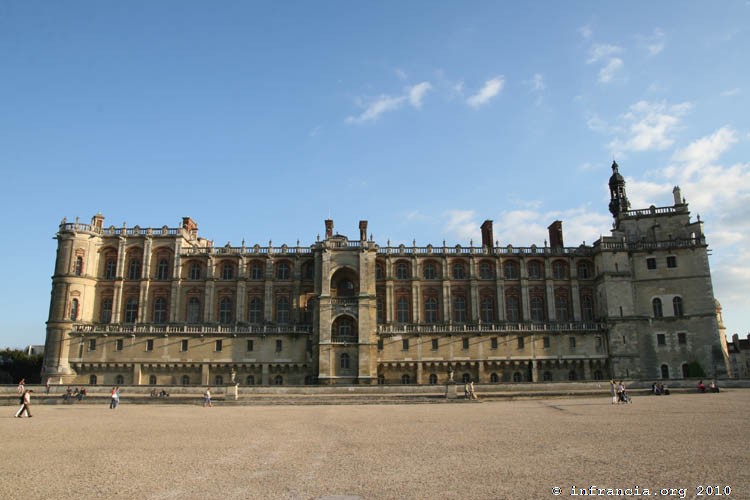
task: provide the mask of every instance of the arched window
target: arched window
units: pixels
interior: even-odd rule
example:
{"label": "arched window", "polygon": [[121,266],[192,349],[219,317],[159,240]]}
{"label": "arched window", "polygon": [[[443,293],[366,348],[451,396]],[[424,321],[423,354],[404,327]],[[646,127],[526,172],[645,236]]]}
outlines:
{"label": "arched window", "polygon": [[167,280],[169,277],[169,264],[167,259],[163,258],[158,261],[157,267],[157,271],[156,280]]}
{"label": "arched window", "polygon": [[593,274],[590,262],[580,262],[577,267],[578,271],[578,279],[589,279],[593,277]]}
{"label": "arched window", "polygon": [[149,385],[156,385],[157,383],[157,379],[156,375],[150,375],[149,378]]}
{"label": "arched window", "polygon": [[410,377],[408,374],[404,374],[403,376],[402,374],[401,380],[402,384],[410,384]]}
{"label": "arched window", "polygon": [[124,384],[124,379],[123,375],[119,374],[115,377],[115,383],[116,385],[120,385]]}
{"label": "arched window", "polygon": [[553,262],[553,275],[554,279],[559,280],[563,280],[567,279],[568,275],[567,270],[567,265],[563,261],[557,260]]}
{"label": "arched window", "polygon": [[279,280],[286,280],[290,279],[290,267],[289,263],[285,262],[280,262],[276,268],[276,278]]}
{"label": "arched window", "polygon": [[454,321],[458,323],[462,323],[466,322],[466,301],[465,297],[461,296],[456,296],[453,300],[453,315]]}
{"label": "arched window", "polygon": [[251,386],[251,385],[255,385],[255,379],[253,375],[248,375],[246,379],[246,385]]}
{"label": "arched window", "polygon": [[382,264],[376,264],[375,268],[376,280],[382,280],[384,277],[383,268]]}
{"label": "arched window", "polygon": [[153,321],[158,324],[167,322],[167,303],[165,297],[159,297],[154,301],[153,312]]}
{"label": "arched window", "polygon": [[506,261],[503,266],[504,275],[505,279],[518,279],[519,277],[518,264],[513,261]]}
{"label": "arched window", "polygon": [[202,266],[200,262],[192,262],[190,268],[190,279],[193,280],[200,280],[202,276]]}
{"label": "arched window", "polygon": [[678,317],[682,317],[683,315],[683,302],[681,297],[674,297],[673,300],[673,308],[674,316]]}
{"label": "arched window", "polygon": [[654,298],[652,302],[653,312],[654,319],[655,318],[663,318],[662,302],[660,298]]}
{"label": "arched window", "polygon": [[436,298],[432,297],[425,298],[425,323],[436,323],[438,320],[438,303]]}
{"label": "arched window", "polygon": [[219,322],[222,324],[228,324],[232,322],[232,302],[231,298],[227,297],[223,297],[220,301],[219,308]]}
{"label": "arched window", "polygon": [[130,259],[128,267],[128,279],[135,280],[140,279],[141,275],[141,263],[140,258],[134,257]]}
{"label": "arched window", "polygon": [[216,375],[215,378],[215,385],[219,386],[223,385],[223,376],[221,375]]}
{"label": "arched window", "polygon": [[384,385],[385,383],[385,378],[383,374],[378,374],[377,379],[378,386],[379,385]]}
{"label": "arched window", "polygon": [[466,279],[467,276],[465,263],[460,261],[458,262],[454,262],[452,268],[453,279]]}
{"label": "arched window", "polygon": [[97,383],[97,376],[94,374],[93,374],[89,376],[89,385],[96,385]]}
{"label": "arched window", "polygon": [[544,321],[545,317],[544,308],[544,301],[542,297],[537,295],[530,298],[531,320],[540,322]]}
{"label": "arched window", "polygon": [[402,280],[409,279],[409,268],[408,263],[404,262],[398,262],[396,266],[396,278]]}
{"label": "arched window", "polygon": [[125,310],[125,314],[124,323],[134,323],[137,321],[138,311],[138,300],[132,297],[127,299],[126,304]]}
{"label": "arched window", "polygon": [[495,302],[493,297],[488,296],[484,296],[481,300],[481,318],[482,322],[487,323],[491,323],[495,321]]}
{"label": "arched window", "polygon": [[662,364],[660,368],[661,372],[661,378],[664,379],[669,379],[669,369],[668,365],[664,364]]}
{"label": "arched window", "polygon": [[568,300],[567,296],[558,293],[555,297],[555,313],[557,321],[568,321],[569,317],[569,309]]}
{"label": "arched window", "polygon": [[187,375],[183,375],[181,379],[182,386],[183,385],[190,385],[190,377]]}
{"label": "arched window", "polygon": [[276,319],[277,323],[284,324],[288,323],[290,318],[290,306],[288,298],[282,296],[277,299],[276,308]]}
{"label": "arched window", "polygon": [[581,317],[583,321],[593,321],[594,317],[593,298],[589,295],[581,295]]}
{"label": "arched window", "polygon": [[514,295],[506,296],[506,316],[508,321],[513,322],[518,322],[520,319],[520,301],[518,297]]}
{"label": "arched window", "polygon": [[601,370],[595,370],[593,376],[594,376],[594,380],[601,381],[599,380],[603,380],[603,374]]}
{"label": "arched window", "polygon": [[340,357],[340,368],[346,370],[350,368],[350,357],[348,353],[342,353]]}
{"label": "arched window", "polygon": [[431,373],[429,376],[429,383],[430,385],[434,385],[437,384],[438,378],[436,374],[435,373]]}
{"label": "arched window", "polygon": [[494,271],[493,267],[491,263],[486,261],[480,262],[479,271],[479,275],[480,279],[494,279]]}
{"label": "arched window", "polygon": [[232,280],[234,277],[234,264],[232,263],[227,262],[222,265],[222,279],[225,280]]}
{"label": "arched window", "polygon": [[398,299],[397,304],[397,322],[402,323],[409,323],[409,304],[407,298],[402,296]]}
{"label": "arched window", "polygon": [[514,372],[513,375],[513,382],[522,382],[522,376],[520,372]]}
{"label": "arched window", "polygon": [[111,321],[112,317],[113,300],[110,298],[106,298],[101,300],[100,321],[102,323],[108,323]]}
{"label": "arched window", "polygon": [[116,259],[108,257],[105,262],[104,273],[104,279],[114,279],[116,276],[116,265],[117,267]]}
{"label": "arched window", "polygon": [[553,380],[552,373],[548,371],[545,371],[543,374],[543,381],[549,381]]}
{"label": "arched window", "polygon": [[423,269],[423,275],[424,279],[429,280],[436,279],[437,275],[436,271],[435,264],[430,262],[424,264]]}
{"label": "arched window", "polygon": [[283,378],[281,375],[277,375],[274,379],[274,384],[277,385],[283,385]]}
{"label": "arched window", "polygon": [[355,294],[355,285],[351,280],[347,279],[342,279],[338,281],[336,291],[338,297],[353,297]]}
{"label": "arched window", "polygon": [[195,297],[191,297],[188,302],[187,317],[187,322],[191,324],[195,324],[201,322],[201,303],[199,298]]}
{"label": "arched window", "polygon": [[689,368],[687,363],[683,363],[681,366],[682,376],[684,378],[689,378]]}
{"label": "arched window", "polygon": [[255,262],[251,265],[251,279],[254,280],[262,280],[263,278],[263,267],[261,263]]}
{"label": "arched window", "polygon": [[83,267],[83,259],[81,256],[77,256],[79,257],[76,257],[75,266],[75,274],[76,276],[80,276],[82,275]]}
{"label": "arched window", "polygon": [[574,381],[578,380],[578,376],[576,371],[574,370],[570,370],[568,376],[568,380],[570,381]]}
{"label": "arched window", "polygon": [[255,324],[262,323],[263,319],[263,306],[262,302],[260,298],[255,297],[250,300],[248,311],[248,322]]}
{"label": "arched window", "polygon": [[469,373],[464,373],[462,376],[462,383],[468,383],[471,381],[471,377]]}
{"label": "arched window", "polygon": [[490,382],[493,383],[497,383],[499,382],[499,378],[498,374],[493,372],[490,376]]}
{"label": "arched window", "polygon": [[75,322],[78,318],[79,310],[79,303],[78,299],[74,298],[71,302],[70,315],[70,320]]}
{"label": "arched window", "polygon": [[527,267],[529,279],[542,279],[542,270],[541,265],[539,261],[529,261]]}
{"label": "arched window", "polygon": [[302,280],[314,280],[314,262],[308,261],[303,264],[302,269]]}

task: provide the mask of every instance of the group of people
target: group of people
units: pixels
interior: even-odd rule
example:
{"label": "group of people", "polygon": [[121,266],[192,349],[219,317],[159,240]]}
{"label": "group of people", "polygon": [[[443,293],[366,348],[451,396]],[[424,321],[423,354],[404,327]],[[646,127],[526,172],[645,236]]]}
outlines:
{"label": "group of people", "polygon": [[475,391],[474,384],[473,380],[471,380],[465,384],[464,389],[464,395],[465,399],[477,400],[479,398],[478,397]]}
{"label": "group of people", "polygon": [[157,389],[155,388],[151,390],[150,395],[152,397],[161,397],[159,398],[165,397],[169,397],[170,395],[166,390],[162,389],[161,391],[157,391]]}
{"label": "group of people", "polygon": [[632,403],[632,400],[627,391],[624,383],[622,380],[620,381],[611,380],[610,385],[611,388],[612,404],[628,403]]}
{"label": "group of people", "polygon": [[670,393],[669,389],[664,385],[660,383],[653,383],[652,386],[652,394],[657,395],[669,395]]}
{"label": "group of people", "polygon": [[72,400],[76,399],[80,402],[87,394],[87,390],[84,388],[80,389],[76,388],[72,391],[71,387],[67,387],[66,391],[63,395],[63,400],[67,402],[72,402]]}
{"label": "group of people", "polygon": [[[716,393],[720,392],[718,385],[717,385],[715,380],[712,380],[708,388],[709,391],[712,392]],[[705,385],[702,380],[700,380],[697,386],[697,390],[701,393],[705,393],[707,389]]]}

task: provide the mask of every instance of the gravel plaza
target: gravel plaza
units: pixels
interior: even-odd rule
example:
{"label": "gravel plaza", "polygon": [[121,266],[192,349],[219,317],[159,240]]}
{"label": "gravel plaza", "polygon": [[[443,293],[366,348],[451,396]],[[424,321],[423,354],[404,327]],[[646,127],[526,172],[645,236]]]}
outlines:
{"label": "gravel plaza", "polygon": [[612,405],[607,397],[552,398],[424,404],[266,406],[218,406],[203,409],[197,396],[195,405],[128,405],[127,399],[114,411],[105,405],[32,405],[33,418],[13,418],[15,407],[4,406],[0,426],[3,447],[1,499],[26,499],[464,499],[526,499],[583,498],[583,493],[600,498],[641,498],[647,495],[668,498],[724,497],[742,499],[750,498],[749,444],[750,390],[737,389],[716,394],[685,394],[637,397],[630,405]]}

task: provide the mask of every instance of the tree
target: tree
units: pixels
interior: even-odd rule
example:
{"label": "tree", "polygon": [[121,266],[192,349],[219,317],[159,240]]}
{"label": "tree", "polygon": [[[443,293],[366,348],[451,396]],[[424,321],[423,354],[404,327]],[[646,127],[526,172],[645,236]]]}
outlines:
{"label": "tree", "polygon": [[41,383],[41,372],[43,360],[43,355],[28,355],[25,351],[12,349],[5,349],[0,352],[0,383],[7,384],[15,384],[23,378],[28,383],[33,384],[37,384]]}

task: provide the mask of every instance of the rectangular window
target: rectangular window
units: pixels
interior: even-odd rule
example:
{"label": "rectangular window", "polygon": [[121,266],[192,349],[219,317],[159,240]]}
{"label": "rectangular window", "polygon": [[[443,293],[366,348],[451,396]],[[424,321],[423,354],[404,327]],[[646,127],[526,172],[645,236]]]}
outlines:
{"label": "rectangular window", "polygon": [[404,351],[408,351],[409,349],[409,339],[402,339],[402,348]]}
{"label": "rectangular window", "polygon": [[180,347],[181,352],[186,352],[188,351],[189,343],[188,339],[184,339],[182,340],[181,341],[181,349]]}
{"label": "rectangular window", "polygon": [[466,350],[469,349],[469,339],[467,338],[463,338],[462,341],[462,349]]}
{"label": "rectangular window", "polygon": [[116,351],[122,351],[123,349],[123,339],[117,339],[115,343],[115,347]]}
{"label": "rectangular window", "polygon": [[222,340],[216,340],[215,343],[215,351],[217,352],[221,352],[222,350]]}
{"label": "rectangular window", "polygon": [[686,333],[682,332],[678,333],[678,344],[682,345],[686,345],[687,343]]}
{"label": "rectangular window", "polygon": [[669,268],[675,268],[677,267],[676,256],[668,256],[666,259],[668,269]]}
{"label": "rectangular window", "polygon": [[254,351],[254,340],[250,339],[248,340],[247,341],[247,351],[249,352]]}
{"label": "rectangular window", "polygon": [[149,351],[153,351],[154,343],[153,339],[149,339],[146,343],[146,350]]}
{"label": "rectangular window", "polygon": [[378,351],[383,351],[384,347],[384,343],[382,339],[378,339],[377,343],[377,347]]}
{"label": "rectangular window", "polygon": [[666,338],[665,334],[657,334],[657,345],[661,346],[665,346],[666,344]]}
{"label": "rectangular window", "polygon": [[595,338],[595,350],[598,354],[599,353],[603,351],[603,341],[602,337],[598,336],[596,337]]}
{"label": "rectangular window", "polygon": [[525,342],[524,337],[518,337],[517,340],[517,349],[521,350],[524,349]]}
{"label": "rectangular window", "polygon": [[434,351],[438,350],[439,345],[438,344],[438,339],[434,338],[436,339],[432,339],[431,344],[432,342],[432,350]]}
{"label": "rectangular window", "polygon": [[90,339],[89,341],[89,345],[88,350],[91,351],[95,351],[96,349],[96,339]]}
{"label": "rectangular window", "polygon": [[656,259],[654,258],[647,258],[646,261],[647,265],[647,269],[652,270],[656,269]]}
{"label": "rectangular window", "polygon": [[497,337],[492,337],[490,341],[491,341],[491,349],[497,349],[498,347],[498,341]]}
{"label": "rectangular window", "polygon": [[576,338],[571,336],[570,338],[569,336],[569,347],[571,352],[576,350]]}
{"label": "rectangular window", "polygon": [[282,344],[283,346],[282,340],[278,339],[277,339],[275,344],[276,346],[275,350],[278,353],[282,351]]}
{"label": "rectangular window", "polygon": [[543,347],[546,349],[550,348],[551,343],[550,338],[549,336],[544,336],[543,339]]}

